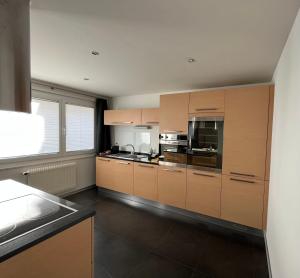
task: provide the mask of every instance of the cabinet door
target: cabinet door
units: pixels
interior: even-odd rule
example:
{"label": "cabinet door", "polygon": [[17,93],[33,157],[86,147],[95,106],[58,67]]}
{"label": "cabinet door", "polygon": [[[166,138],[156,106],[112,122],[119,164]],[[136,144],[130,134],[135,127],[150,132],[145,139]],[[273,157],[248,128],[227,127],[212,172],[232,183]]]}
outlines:
{"label": "cabinet door", "polygon": [[186,192],[186,168],[169,167],[159,166],[158,173],[158,200],[162,203],[181,208],[185,208]]}
{"label": "cabinet door", "polygon": [[104,113],[104,124],[107,125],[140,125],[141,123],[141,118],[142,110],[140,109],[129,109],[125,110],[105,110]]}
{"label": "cabinet door", "polygon": [[124,160],[114,160],[113,162],[114,166],[113,164],[114,172],[113,170],[114,176],[114,190],[120,192],[128,194],[133,194],[133,162],[129,162]]}
{"label": "cabinet door", "polygon": [[221,175],[213,173],[189,169],[187,171],[187,190],[186,209],[214,217],[220,217],[220,209],[221,187]]}
{"label": "cabinet door", "polygon": [[223,90],[219,90],[217,91],[208,91],[194,92],[190,94],[189,111],[189,113],[201,113],[220,112],[224,112],[224,92]]}
{"label": "cabinet door", "polygon": [[186,94],[176,94],[164,95],[160,96],[160,133],[180,133],[187,134],[188,126],[188,114],[189,94],[185,93]]}
{"label": "cabinet door", "polygon": [[159,125],[159,108],[153,108],[149,109],[142,109],[142,124],[145,125]]}
{"label": "cabinet door", "polygon": [[102,187],[113,190],[114,188],[114,184],[113,175],[114,177],[113,168],[113,164],[114,166],[113,160],[108,158],[102,157],[96,157],[96,185],[100,187]]}
{"label": "cabinet door", "polygon": [[264,196],[264,200],[263,217],[263,229],[266,230],[267,226],[267,222],[268,206],[269,190],[269,181],[265,181]]}
{"label": "cabinet door", "polygon": [[250,87],[227,90],[225,94],[225,112],[224,135],[223,174],[235,174],[243,176],[251,176],[260,179],[264,179],[265,173],[266,147],[267,138],[268,120],[269,94],[269,86],[259,86],[255,87]]}
{"label": "cabinet door", "polygon": [[263,211],[264,181],[252,179],[238,178],[233,176],[229,176],[223,175],[222,178],[221,208],[221,217],[222,219],[234,222],[255,228],[262,229],[263,219]]}
{"label": "cabinet door", "polygon": [[157,167],[156,165],[152,165],[140,163],[134,163],[134,195],[145,198],[146,199],[153,200],[157,201]]}

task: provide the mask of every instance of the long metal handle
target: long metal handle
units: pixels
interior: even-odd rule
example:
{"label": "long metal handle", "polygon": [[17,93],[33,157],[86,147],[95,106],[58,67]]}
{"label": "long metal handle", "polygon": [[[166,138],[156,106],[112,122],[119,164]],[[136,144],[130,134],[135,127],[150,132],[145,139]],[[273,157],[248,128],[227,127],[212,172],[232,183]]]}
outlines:
{"label": "long metal handle", "polygon": [[120,164],[126,165],[130,165],[132,163],[126,162],[117,162]]}
{"label": "long metal handle", "polygon": [[256,182],[254,181],[244,180],[232,178],[230,178],[230,180],[235,181],[241,182],[254,184]]}
{"label": "long metal handle", "polygon": [[183,172],[181,170],[169,169],[162,169],[163,171],[176,172]]}
{"label": "long metal handle", "polygon": [[110,161],[109,159],[98,158],[98,160],[107,162],[111,162]]}
{"label": "long metal handle", "polygon": [[149,121],[145,123],[149,124],[159,124],[159,122],[157,121]]}
{"label": "long metal handle", "polygon": [[180,130],[164,130],[164,132],[169,133],[181,133],[184,131]]}
{"label": "long metal handle", "polygon": [[199,111],[204,111],[209,110],[210,111],[215,110],[219,110],[216,108],[197,108],[194,110]]}
{"label": "long metal handle", "polygon": [[247,174],[235,172],[230,172],[230,174],[242,176],[251,177],[255,177],[255,175],[251,174]]}
{"label": "long metal handle", "polygon": [[131,124],[134,122],[130,121],[127,121],[123,122],[111,122],[114,124]]}
{"label": "long metal handle", "polygon": [[149,168],[154,168],[154,166],[147,165],[143,164],[139,164],[140,167]]}
{"label": "long metal handle", "polygon": [[213,178],[217,176],[206,174],[194,172],[192,173],[195,175],[208,177],[212,177]]}

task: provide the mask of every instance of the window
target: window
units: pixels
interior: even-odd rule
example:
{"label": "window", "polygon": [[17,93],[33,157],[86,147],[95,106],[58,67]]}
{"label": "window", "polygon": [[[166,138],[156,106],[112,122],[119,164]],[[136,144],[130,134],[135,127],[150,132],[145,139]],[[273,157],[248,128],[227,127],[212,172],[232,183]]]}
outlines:
{"label": "window", "polygon": [[95,128],[94,119],[94,108],[75,105],[66,104],[65,108],[66,118],[66,151],[69,152],[73,151],[92,150],[94,149],[94,126]]}
{"label": "window", "polygon": [[0,159],[7,158],[40,154],[44,154],[59,153],[59,102],[37,99],[32,99],[32,114],[21,113],[2,111],[0,111],[0,121],[1,125],[0,132]]}

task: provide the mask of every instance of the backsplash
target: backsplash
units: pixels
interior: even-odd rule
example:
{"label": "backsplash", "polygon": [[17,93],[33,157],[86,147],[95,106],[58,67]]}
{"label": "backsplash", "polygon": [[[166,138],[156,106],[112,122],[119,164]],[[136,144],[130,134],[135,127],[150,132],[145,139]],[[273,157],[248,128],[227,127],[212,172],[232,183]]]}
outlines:
{"label": "backsplash", "polygon": [[114,126],[112,129],[112,145],[117,144],[120,146],[120,150],[126,151],[130,151],[133,149],[130,147],[126,147],[125,144],[130,144],[134,145],[136,152],[149,153],[151,148],[152,148],[155,153],[159,152],[159,126],[153,126],[149,129],[130,126]]}

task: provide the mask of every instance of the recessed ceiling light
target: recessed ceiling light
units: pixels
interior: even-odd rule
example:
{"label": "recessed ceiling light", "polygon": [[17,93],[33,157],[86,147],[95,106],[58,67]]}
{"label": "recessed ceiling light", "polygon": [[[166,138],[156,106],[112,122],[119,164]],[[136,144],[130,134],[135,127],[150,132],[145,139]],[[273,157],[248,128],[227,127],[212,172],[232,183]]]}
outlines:
{"label": "recessed ceiling light", "polygon": [[83,80],[87,81],[91,79],[88,78],[84,78]]}
{"label": "recessed ceiling light", "polygon": [[193,58],[188,58],[188,60],[186,60],[190,63],[193,63],[197,61]]}
{"label": "recessed ceiling light", "polygon": [[99,52],[94,50],[95,51],[91,51],[91,54],[96,56],[99,55]]}

